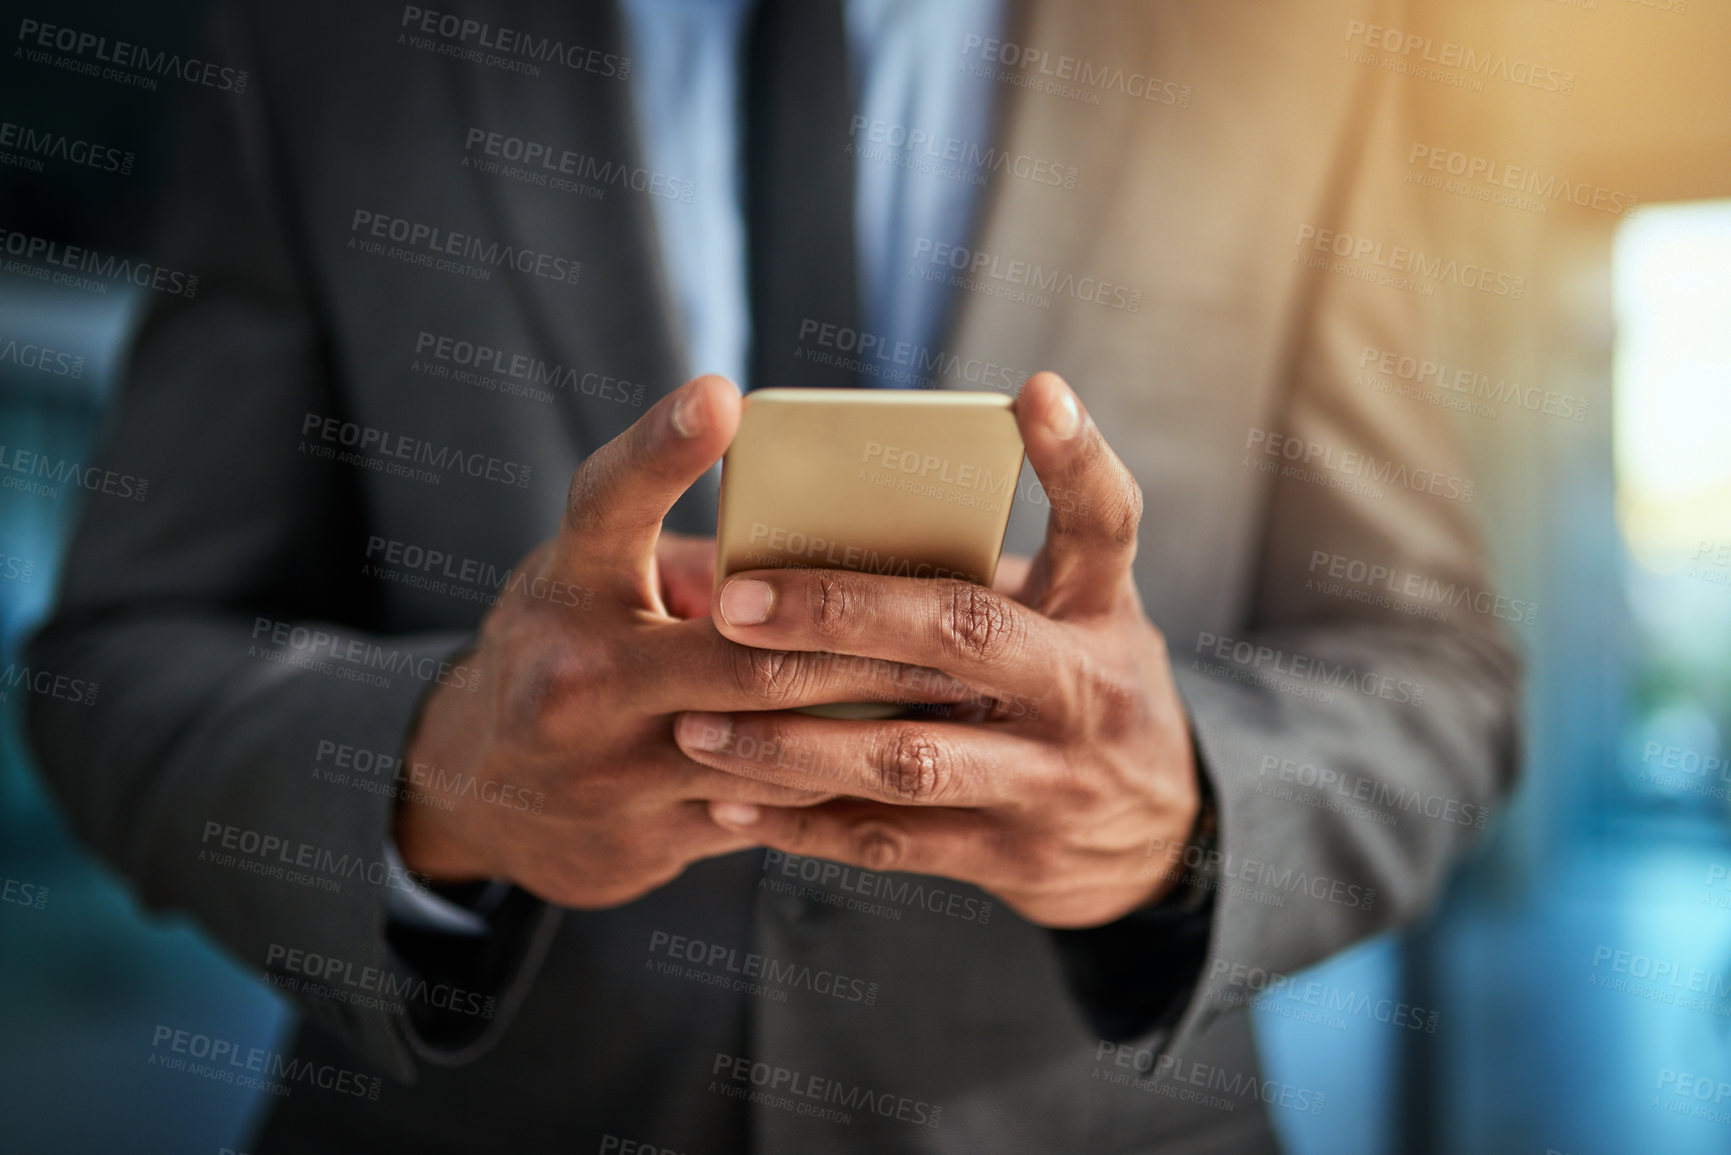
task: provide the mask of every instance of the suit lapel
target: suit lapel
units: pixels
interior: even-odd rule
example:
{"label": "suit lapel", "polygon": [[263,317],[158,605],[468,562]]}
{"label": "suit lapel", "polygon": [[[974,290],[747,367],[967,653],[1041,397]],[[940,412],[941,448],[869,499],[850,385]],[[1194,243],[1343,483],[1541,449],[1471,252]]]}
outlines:
{"label": "suit lapel", "polygon": [[[640,405],[613,399],[614,386],[604,393],[575,387],[559,391],[556,404],[584,454],[623,431],[652,404],[683,381],[683,344],[661,260],[654,208],[648,197],[616,179],[643,167],[631,80],[548,65],[534,79],[462,63],[446,66],[469,125],[514,136],[586,159],[577,172],[546,171],[548,176],[603,190],[600,198],[477,171],[468,173],[484,220],[507,242],[540,251],[570,254],[584,263],[576,286],[534,277],[501,277],[498,291],[510,294],[532,342],[551,362],[643,388]],[[570,43],[594,46],[627,57],[622,20],[614,2],[601,2],[547,8],[548,29]]]}
{"label": "suit lapel", "polygon": [[[1117,91],[1100,92],[1100,104],[1089,104],[1002,80],[993,144],[1002,153],[1041,159],[1076,168],[1074,189],[1017,177],[1006,170],[993,175],[977,211],[972,248],[1005,263],[1018,260],[1080,278],[1088,271],[1091,255],[1111,244],[1108,210],[1119,190],[1137,117],[1151,114],[1147,104]],[[1011,13],[1006,41],[1056,56],[1067,55],[1094,67],[1122,68],[1129,73],[1151,58],[1147,25],[1132,5],[1079,3],[1074,0],[1018,0]],[[1046,310],[957,288],[944,348],[965,357],[982,357],[1026,372],[1059,367],[1053,360],[1077,311],[1054,305]],[[941,383],[948,388],[977,388],[952,376]]]}

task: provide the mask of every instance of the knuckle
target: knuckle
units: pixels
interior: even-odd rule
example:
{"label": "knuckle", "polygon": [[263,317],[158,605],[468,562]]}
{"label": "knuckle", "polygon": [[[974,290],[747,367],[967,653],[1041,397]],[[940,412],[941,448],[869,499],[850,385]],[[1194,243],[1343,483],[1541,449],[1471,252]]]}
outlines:
{"label": "knuckle", "polygon": [[1044,841],[1024,835],[1005,837],[1000,846],[1000,860],[1008,876],[1007,880],[1010,887],[1020,893],[1030,892],[1049,882],[1049,857]]}
{"label": "knuckle", "polygon": [[588,700],[594,679],[588,662],[574,649],[560,647],[540,651],[522,662],[511,681],[514,689],[511,699],[513,719],[520,728],[539,733],[557,730],[570,714],[571,703]]}
{"label": "knuckle", "polygon": [[904,860],[906,851],[905,838],[901,832],[883,822],[864,822],[855,827],[850,836],[853,852],[858,862],[868,869],[875,871],[893,870]]}
{"label": "knuckle", "polygon": [[795,848],[801,853],[811,849],[813,837],[813,824],[811,812],[804,808],[796,807],[791,810],[785,837],[788,845]]}
{"label": "knuckle", "polygon": [[585,535],[602,528],[604,503],[601,499],[603,484],[599,455],[592,455],[579,466],[574,473],[566,496],[565,521],[567,529],[576,535]]}
{"label": "knuckle", "polygon": [[1137,542],[1138,532],[1144,509],[1144,496],[1140,485],[1126,473],[1123,487],[1105,513],[1104,525],[1111,541],[1118,546],[1132,546]]}
{"label": "knuckle", "polygon": [[808,607],[812,626],[823,636],[834,636],[842,633],[849,618],[853,603],[858,599],[849,581],[832,572],[814,570],[808,586]]}
{"label": "knuckle", "polygon": [[1006,659],[1014,650],[1018,642],[1018,620],[1001,597],[984,587],[965,582],[957,582],[952,586],[941,616],[940,626],[943,643],[952,653],[969,661],[990,664]]}
{"label": "knuckle", "polygon": [[1048,789],[1054,801],[1054,808],[1060,812],[1073,815],[1098,815],[1108,809],[1117,792],[1111,786],[1065,758],[1051,768]]}
{"label": "knuckle", "polygon": [[1088,665],[1077,696],[1076,717],[1088,719],[1086,723],[1096,735],[1107,738],[1120,738],[1135,733],[1141,726],[1146,715],[1145,696],[1142,681],[1136,668],[1095,662]]}
{"label": "knuckle", "polygon": [[950,761],[939,743],[927,735],[915,730],[899,730],[887,744],[878,764],[880,787],[888,794],[911,802],[928,802],[939,797],[948,790],[951,777]]}
{"label": "knuckle", "polygon": [[793,778],[788,772],[790,747],[783,726],[767,721],[755,721],[748,723],[737,723],[727,752],[737,767],[754,779],[764,782],[785,784]]}
{"label": "knuckle", "polygon": [[806,677],[806,666],[796,655],[786,651],[767,650],[741,646],[736,648],[734,656],[734,673],[739,689],[748,696],[771,706],[778,706],[796,697]]}
{"label": "knuckle", "polygon": [[586,773],[564,780],[559,791],[561,804],[571,812],[589,815],[613,813],[630,793],[626,784],[613,775],[605,773]]}

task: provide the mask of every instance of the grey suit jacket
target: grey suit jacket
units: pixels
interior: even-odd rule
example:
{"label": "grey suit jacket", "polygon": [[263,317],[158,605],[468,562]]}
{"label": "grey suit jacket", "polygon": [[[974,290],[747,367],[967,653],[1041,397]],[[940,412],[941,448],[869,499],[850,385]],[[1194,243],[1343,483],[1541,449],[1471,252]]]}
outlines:
{"label": "grey suit jacket", "polygon": [[[296,1050],[254,1068],[286,1087],[264,1145],[339,1150],[619,1150],[630,1140],[682,1151],[1202,1151],[1268,1147],[1267,1111],[1323,1109],[1312,1089],[1262,1079],[1243,1006],[1257,973],[1287,974],[1422,910],[1514,770],[1516,667],[1485,606],[1471,490],[1440,410],[1372,387],[1380,352],[1423,358],[1425,292],[1466,290],[1349,255],[1360,237],[1391,250],[1408,242],[1394,160],[1400,121],[1382,71],[1342,58],[1340,36],[1364,4],[1031,2],[1010,37],[1043,57],[958,44],[957,65],[1000,73],[1003,111],[975,248],[997,264],[963,289],[941,348],[921,355],[931,386],[1004,388],[1045,367],[1071,380],[1147,494],[1137,575],[1149,614],[1166,635],[1220,821],[1217,854],[1193,857],[1193,883],[1214,895],[1206,959],[1195,975],[1144,979],[1130,954],[1105,1001],[1159,1007],[1121,1038],[1072,987],[1060,942],[965,885],[744,854],[705,863],[643,900],[606,912],[556,912],[515,893],[496,934],[450,963],[439,947],[387,929],[384,847],[396,792],[483,789],[485,784],[396,780],[405,731],[432,681],[465,678],[461,650],[510,566],[556,527],[571,470],[684,377],[681,335],[658,262],[652,196],[632,128],[628,56],[608,5],[468,7],[479,27],[324,3],[227,14],[209,53],[250,74],[245,93],[199,93],[161,237],[161,263],[198,275],[195,295],[154,294],[106,440],[105,465],[149,481],[144,502],[90,495],[54,617],[32,644],[33,664],[98,682],[96,702],[35,701],[30,724],[42,765],[82,834],[156,909],[184,911],[306,1011]],[[580,158],[541,182],[490,168],[473,130],[544,143]],[[675,509],[673,529],[713,532],[714,475]],[[1036,544],[1042,495],[1025,486],[1010,546]]]}

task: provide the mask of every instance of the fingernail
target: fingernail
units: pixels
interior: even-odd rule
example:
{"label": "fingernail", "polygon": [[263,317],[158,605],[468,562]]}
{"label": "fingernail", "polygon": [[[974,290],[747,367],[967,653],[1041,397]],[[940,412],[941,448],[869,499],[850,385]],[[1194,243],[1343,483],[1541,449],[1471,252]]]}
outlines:
{"label": "fingernail", "polygon": [[759,624],[769,619],[774,597],[774,589],[768,583],[758,580],[743,579],[730,582],[723,587],[719,603],[723,618],[729,625],[742,626]]}
{"label": "fingernail", "polygon": [[713,821],[726,826],[748,826],[754,824],[758,819],[760,811],[758,806],[751,804],[734,802],[712,801],[709,806],[709,811]]}
{"label": "fingernail", "polygon": [[677,399],[671,412],[671,422],[680,436],[689,439],[703,431],[696,390],[687,389]]}
{"label": "fingernail", "polygon": [[682,745],[691,749],[710,752],[722,750],[729,742],[732,729],[731,718],[725,714],[690,712],[680,716],[678,737]]}
{"label": "fingernail", "polygon": [[1061,395],[1059,402],[1049,413],[1047,423],[1049,432],[1059,440],[1068,440],[1075,436],[1081,424],[1081,417],[1078,405],[1072,393],[1066,388]]}

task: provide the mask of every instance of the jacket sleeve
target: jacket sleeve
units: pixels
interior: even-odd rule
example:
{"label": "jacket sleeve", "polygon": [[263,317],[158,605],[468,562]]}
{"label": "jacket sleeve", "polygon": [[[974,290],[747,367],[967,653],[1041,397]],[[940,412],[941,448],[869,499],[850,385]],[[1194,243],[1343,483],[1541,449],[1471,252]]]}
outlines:
{"label": "jacket sleeve", "polygon": [[[366,506],[352,469],[308,455],[300,443],[305,415],[341,413],[310,279],[297,264],[295,234],[270,136],[270,93],[238,20],[217,23],[215,58],[253,64],[246,93],[204,93],[187,109],[185,146],[166,193],[156,252],[160,264],[198,277],[184,294],[151,293],[99,457],[104,466],[147,483],[141,502],[89,493],[65,564],[56,612],[29,644],[32,665],[96,683],[93,702],[32,696],[27,724],[41,769],[85,843],[122,873],[149,908],[191,913],[244,967],[266,975],[320,1023],[394,1078],[412,1078],[412,1055],[454,1062],[498,1035],[551,933],[551,915],[537,904],[512,903],[517,950],[491,949],[467,1025],[442,1024],[436,1044],[412,1027],[427,989],[386,937],[386,893],[409,882],[385,861],[395,791],[369,792],[328,778],[333,747],[398,757],[425,691],[443,680],[480,688],[461,661],[464,633],[368,633],[377,613],[359,569]],[[319,983],[307,971],[324,968],[341,978]]]}
{"label": "jacket sleeve", "polygon": [[[1267,429],[1250,429],[1234,451],[1269,480],[1251,610],[1240,622],[1191,637],[1169,637],[1173,665],[1218,814],[1217,845],[1203,853],[1191,848],[1180,869],[1190,884],[1212,889],[1214,904],[1206,951],[1169,1046],[1180,1051],[1226,1009],[1242,1005],[1267,983],[1422,914],[1517,772],[1519,667],[1504,628],[1532,611],[1491,591],[1474,514],[1485,502],[1463,463],[1450,413],[1429,399],[1378,391],[1401,378],[1378,371],[1384,352],[1421,361],[1434,354],[1427,321],[1430,293],[1468,290],[1418,275],[1419,263],[1472,257],[1427,247],[1397,174],[1402,111],[1380,70],[1367,69],[1341,140],[1332,186],[1309,222],[1381,250],[1354,260],[1339,257],[1339,242],[1296,230],[1295,260],[1306,264],[1294,309],[1294,338],[1285,395]],[[1518,285],[1492,280],[1483,292],[1519,291]]]}

